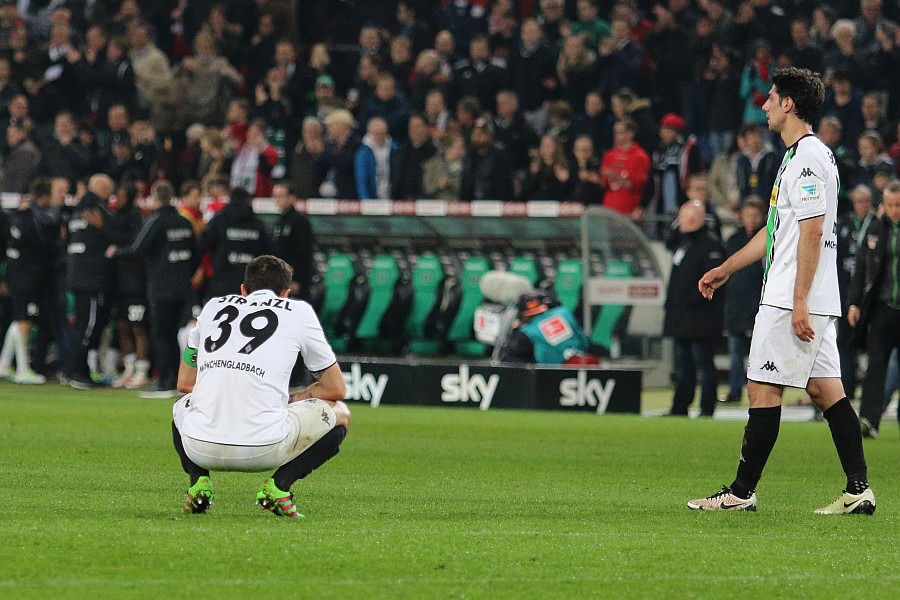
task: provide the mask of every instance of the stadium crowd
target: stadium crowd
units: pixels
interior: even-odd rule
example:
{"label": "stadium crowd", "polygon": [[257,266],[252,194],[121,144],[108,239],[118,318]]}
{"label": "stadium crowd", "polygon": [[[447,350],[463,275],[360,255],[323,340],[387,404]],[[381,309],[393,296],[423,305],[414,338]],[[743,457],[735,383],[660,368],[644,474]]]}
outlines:
{"label": "stadium crowd", "polygon": [[[46,347],[55,340],[63,377],[81,387],[92,386],[87,361],[112,310],[127,371],[116,385],[146,386],[150,360],[170,373],[174,334],[205,296],[238,291],[240,265],[273,248],[284,258],[309,255],[310,236],[287,235],[310,227],[289,209],[291,198],[497,200],[559,200],[601,205],[634,218],[650,237],[660,237],[688,199],[704,203],[712,227],[722,218],[737,219],[744,200],[769,196],[783,149],[767,129],[763,105],[775,69],[792,64],[822,73],[828,91],[816,133],[835,154],[841,175],[840,212],[850,212],[849,190],[868,189],[877,211],[882,192],[897,175],[900,102],[900,7],[880,0],[325,0],[318,2],[211,0],[1,0],[0,20],[0,192],[24,194],[19,210],[3,216],[8,271],[5,283],[14,300],[0,370],[22,383],[40,383],[47,373]],[[264,229],[246,200],[275,195],[283,214],[274,232]],[[190,266],[160,285],[152,273],[173,256]],[[161,228],[162,215],[181,213],[184,223],[174,218],[155,246],[145,236]],[[295,294],[305,294],[309,267],[301,260]],[[30,325],[41,322],[29,366]],[[227,237],[228,223],[244,231],[240,240]],[[175,387],[161,372],[159,392]],[[18,252],[37,262],[23,265]]]}

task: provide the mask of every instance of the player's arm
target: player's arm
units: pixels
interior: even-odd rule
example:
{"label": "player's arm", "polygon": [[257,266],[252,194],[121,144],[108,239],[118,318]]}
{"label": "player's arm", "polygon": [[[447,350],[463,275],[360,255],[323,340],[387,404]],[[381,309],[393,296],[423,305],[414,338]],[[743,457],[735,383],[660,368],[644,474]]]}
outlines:
{"label": "player's arm", "polygon": [[191,393],[196,382],[197,372],[197,349],[186,346],[179,369],[177,381],[177,391],[184,393]]}
{"label": "player's arm", "polygon": [[767,245],[765,227],[755,234],[753,238],[738,251],[718,266],[705,273],[698,282],[698,287],[701,294],[708,300],[712,299],[714,291],[726,283],[730,275],[765,257]]}
{"label": "player's arm", "polygon": [[334,363],[329,367],[321,371],[311,373],[315,381],[309,386],[291,394],[289,399],[289,403],[315,398],[334,402],[344,400],[346,393],[346,387],[344,379],[338,363]]}
{"label": "player's arm", "polygon": [[821,241],[823,234],[824,215],[799,221],[800,232],[797,249],[797,265],[793,296],[793,309],[792,324],[795,335],[800,339],[807,342],[811,341],[816,335],[809,322],[808,301],[808,296],[818,265]]}

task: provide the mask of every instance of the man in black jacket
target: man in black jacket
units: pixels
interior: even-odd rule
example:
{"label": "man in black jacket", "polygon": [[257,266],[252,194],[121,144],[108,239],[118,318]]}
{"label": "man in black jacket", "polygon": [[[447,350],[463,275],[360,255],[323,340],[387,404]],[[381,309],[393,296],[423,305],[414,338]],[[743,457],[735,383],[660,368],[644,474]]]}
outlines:
{"label": "man in black jacket", "polygon": [[88,183],[88,189],[76,207],[68,224],[67,254],[68,258],[67,285],[74,298],[75,306],[75,319],[70,350],[68,381],[70,386],[76,389],[87,390],[93,387],[87,362],[88,351],[98,345],[101,334],[109,319],[110,313],[109,295],[112,290],[114,281],[114,265],[106,255],[107,248],[114,244],[127,243],[127,235],[114,226],[107,202],[114,189],[114,184],[108,176],[99,174],[91,177]]}
{"label": "man in black jacket", "polygon": [[494,144],[494,125],[489,116],[483,115],[475,120],[471,138],[471,147],[464,160],[460,196],[461,200],[513,200],[511,168],[505,152]]}
{"label": "man in black jacket", "polygon": [[151,338],[155,365],[159,373],[157,389],[139,393],[142,398],[168,398],[177,394],[176,387],[179,362],[178,330],[186,314],[186,307],[193,299],[191,278],[199,262],[194,231],[190,221],[183,217],[171,203],[174,193],[172,186],[168,181],[158,181],[152,188],[151,202],[155,207],[155,212],[146,222],[131,245],[124,249],[110,247],[107,253],[109,257],[126,256],[143,256],[146,262],[147,278],[147,297],[150,307]]}
{"label": "man in black jacket", "polygon": [[701,416],[712,417],[717,401],[716,394],[717,374],[713,360],[715,340],[722,334],[723,295],[719,295],[711,302],[707,302],[700,293],[696,283],[704,273],[722,263],[724,259],[724,248],[705,226],[705,207],[698,201],[687,201],[680,209],[678,215],[678,233],[670,250],[674,251],[672,268],[666,294],[663,334],[674,338],[675,390],[670,415],[686,416],[694,398],[698,369],[700,374],[701,397],[700,402]]}
{"label": "man in black jacket", "polygon": [[[31,186],[31,200],[24,203],[13,215],[9,229],[10,237],[6,253],[7,259],[7,281],[12,297],[12,323],[7,331],[0,360],[0,376],[9,377],[17,384],[44,384],[46,380],[44,376],[33,371],[30,365],[29,343],[32,325],[39,323],[48,306],[52,272],[59,233],[59,223],[49,210],[51,194],[50,181],[41,179]],[[14,354],[16,363],[15,375],[10,370],[10,360]],[[43,317],[45,323],[48,317]]]}
{"label": "man in black jacket", "polygon": [[297,211],[293,204],[297,198],[286,182],[279,182],[273,186],[273,195],[280,213],[272,233],[272,254],[290,264],[293,270],[293,277],[290,289],[290,297],[309,301],[309,290],[314,268],[313,255],[314,235],[309,218]]}
{"label": "man in black jacket", "polygon": [[257,256],[270,253],[270,243],[266,226],[254,213],[249,192],[241,188],[232,189],[230,202],[209,222],[200,239],[200,256],[210,253],[212,257],[213,275],[209,283],[208,294],[213,297],[240,293],[240,286],[243,281],[246,267]]}
{"label": "man in black jacket", "polygon": [[876,438],[883,410],[884,387],[888,360],[893,349],[900,348],[900,254],[900,181],[895,180],[884,190],[883,199],[884,215],[871,223],[858,249],[856,268],[849,297],[848,323],[859,332],[867,332],[866,341],[869,363],[863,384],[860,411],[860,424],[864,437]]}

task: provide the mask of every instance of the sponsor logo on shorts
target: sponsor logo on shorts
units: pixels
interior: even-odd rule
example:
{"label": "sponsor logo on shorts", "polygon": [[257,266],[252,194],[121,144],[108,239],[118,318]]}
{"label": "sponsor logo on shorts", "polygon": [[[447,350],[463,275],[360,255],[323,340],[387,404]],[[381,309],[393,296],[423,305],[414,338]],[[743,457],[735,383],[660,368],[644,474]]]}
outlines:
{"label": "sponsor logo on shorts", "polygon": [[771,372],[773,371],[778,372],[778,369],[772,361],[767,361],[762,365],[761,369],[767,371]]}

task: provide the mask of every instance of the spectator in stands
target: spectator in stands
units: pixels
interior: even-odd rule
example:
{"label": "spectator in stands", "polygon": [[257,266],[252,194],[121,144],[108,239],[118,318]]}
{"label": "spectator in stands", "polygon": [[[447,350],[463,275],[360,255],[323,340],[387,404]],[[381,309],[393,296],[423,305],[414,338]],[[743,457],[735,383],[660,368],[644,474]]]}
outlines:
{"label": "spectator in stands", "polygon": [[409,105],[404,94],[397,90],[397,84],[394,76],[389,73],[383,73],[377,77],[373,98],[364,106],[359,114],[360,126],[364,128],[372,117],[381,117],[388,125],[390,136],[399,142],[405,139],[407,126],[410,112]]}
{"label": "spectator in stands", "polygon": [[266,139],[265,135],[266,123],[260,120],[255,120],[248,126],[246,142],[239,149],[232,162],[230,182],[232,187],[245,189],[252,195],[258,197],[270,197],[273,183],[272,172],[279,160],[278,152]]}
{"label": "spectator in stands", "polygon": [[817,73],[822,73],[824,66],[824,51],[812,41],[810,23],[807,16],[797,16],[792,19],[790,25],[791,46],[787,49],[786,54],[792,66],[808,69]]}
{"label": "spectator in stands", "polygon": [[297,198],[287,183],[281,181],[276,183],[273,189],[273,197],[277,204],[279,214],[272,231],[272,254],[287,262],[293,268],[293,276],[290,286],[290,296],[309,301],[311,285],[315,269],[313,253],[315,240],[311,223],[308,217],[296,210],[295,203]]}
{"label": "spectator in stands", "polygon": [[96,140],[98,148],[99,157],[105,160],[111,156],[113,144],[120,143],[130,144],[130,135],[129,131],[130,123],[129,113],[125,105],[121,104],[114,104],[107,109],[106,116],[106,121],[105,125],[96,129]]}
{"label": "spectator in stands", "polygon": [[396,161],[392,169],[392,195],[394,199],[402,200],[422,197],[422,176],[424,163],[436,154],[436,149],[431,139],[429,128],[425,118],[419,114],[413,114],[408,121],[408,141],[400,146],[396,156]]}
{"label": "spectator in stands", "polygon": [[564,200],[570,197],[573,184],[572,173],[563,149],[558,139],[552,135],[545,134],[541,137],[539,147],[532,150],[529,168],[523,185],[522,200]]}
{"label": "spectator in stands", "polygon": [[433,89],[426,94],[423,115],[428,123],[432,140],[436,141],[446,132],[450,124],[452,118],[446,104],[446,98],[444,92],[439,89]]}
{"label": "spectator in stands", "polygon": [[129,51],[129,57],[134,70],[139,107],[153,111],[158,111],[171,92],[172,74],[169,59],[151,40],[149,27],[143,23],[132,28],[128,33]]}
{"label": "spectator in stands", "polygon": [[[746,360],[749,353],[750,339],[756,314],[758,310],[764,273],[763,263],[759,261],[736,273],[728,281],[724,312],[724,326],[728,336],[728,348],[730,360],[727,395],[719,400],[725,402],[740,402],[746,380]],[[739,227],[728,239],[725,245],[726,257],[733,255],[745,245],[764,226],[767,209],[761,198],[751,197],[743,199],[739,211]]]}
{"label": "spectator in stands", "polygon": [[231,159],[227,154],[225,140],[219,131],[208,128],[202,136],[200,144],[201,153],[197,171],[197,177],[205,187],[210,180],[223,178],[227,180],[230,176],[231,164]]}
{"label": "spectator in stands", "polygon": [[220,3],[212,6],[209,10],[208,16],[199,33],[194,36],[195,52],[197,40],[208,35],[211,39],[214,51],[231,65],[239,64],[243,52],[241,39],[243,27],[239,24],[228,22],[225,5]]}
{"label": "spectator in stands", "polygon": [[610,107],[616,121],[627,119],[635,123],[637,130],[634,136],[634,140],[648,155],[657,147],[659,139],[658,119],[653,115],[651,103],[648,99],[636,97],[632,91],[626,88],[619,89],[611,96]]}
{"label": "spectator in stands", "polygon": [[231,192],[230,202],[216,215],[209,221],[200,239],[200,256],[211,254],[213,275],[209,283],[208,295],[214,297],[235,293],[240,287],[246,266],[254,257],[271,252],[271,244],[266,225],[255,215],[251,203],[251,195],[242,188],[234,188]]}
{"label": "spectator in stands", "polygon": [[832,73],[829,87],[826,91],[824,103],[820,112],[820,117],[833,116],[840,120],[844,137],[848,140],[856,140],[863,131],[862,94],[851,82],[851,73],[844,70],[837,70]]}
{"label": "spectator in stands", "polygon": [[710,200],[716,211],[722,217],[736,217],[739,209],[740,199],[736,176],[736,168],[737,160],[742,154],[742,149],[744,145],[744,136],[736,136],[733,141],[727,153],[719,153],[714,159],[708,173],[708,180],[710,196]]}
{"label": "spectator in stands", "polygon": [[429,159],[423,164],[423,193],[425,197],[453,201],[459,200],[461,191],[461,180],[466,148],[465,141],[460,134],[445,133],[440,139],[440,153]]}
{"label": "spectator in stands", "polygon": [[410,99],[412,110],[423,110],[428,95],[433,91],[446,92],[446,77],[440,70],[440,63],[437,53],[433,50],[423,50],[417,57],[411,76],[410,89]]}
{"label": "spectator in stands", "polygon": [[835,45],[832,30],[837,18],[834,8],[828,4],[820,4],[813,8],[811,24],[810,30],[811,42],[827,53],[833,49]]}
{"label": "spectator in stands", "polygon": [[600,184],[605,190],[603,206],[627,216],[638,222],[643,221],[645,209],[641,204],[644,189],[650,177],[651,167],[651,159],[645,151],[633,141],[637,128],[634,122],[629,120],[620,120],[614,126],[614,146],[603,157],[601,163]]}
{"label": "spectator in stands", "polygon": [[537,145],[538,138],[518,110],[518,99],[515,93],[509,90],[503,90],[496,95],[497,114],[493,119],[495,130],[495,140],[506,149],[510,163],[514,171],[523,176],[529,165],[529,150]]}
{"label": "spectator in stands", "polygon": [[712,303],[707,303],[697,288],[697,282],[704,273],[722,263],[724,259],[724,249],[720,241],[711,236],[704,224],[705,210],[701,204],[689,200],[678,211],[678,245],[669,248],[673,253],[673,264],[666,295],[663,334],[673,338],[674,350],[675,390],[669,415],[686,416],[694,398],[698,372],[700,377],[700,416],[713,417],[717,400],[716,393],[717,375],[713,361],[715,340],[722,335],[724,295],[716,295]]}
{"label": "spectator in stands", "polygon": [[369,103],[375,99],[375,90],[378,78],[382,72],[382,65],[378,57],[374,56],[363,56],[359,60],[355,82],[352,88],[348,90],[346,105],[348,109],[353,110],[366,107]]}
{"label": "spectator in stands", "polygon": [[656,208],[659,214],[666,217],[664,222],[674,217],[678,209],[686,199],[686,192],[689,176],[705,171],[704,165],[696,139],[693,135],[685,137],[681,135],[685,125],[684,119],[678,114],[668,113],[660,120],[660,143],[652,156],[653,165],[654,187],[656,194]]}
{"label": "spectator in stands", "polygon": [[[277,39],[275,33],[275,24],[271,13],[265,12],[260,15],[254,34],[251,38],[249,47],[245,51],[242,61],[233,64],[237,66],[242,65],[246,66],[246,84],[249,88],[253,88],[262,81],[265,75],[274,63],[275,48]],[[293,108],[300,114],[307,108],[304,106],[297,106]]]}
{"label": "spectator in stands", "polygon": [[599,205],[602,201],[603,192],[600,182],[600,162],[594,150],[594,146],[590,136],[582,135],[575,139],[573,150],[574,159],[573,168],[573,184],[570,199],[588,205]]}
{"label": "spectator in stands", "polygon": [[766,113],[761,109],[767,99],[769,91],[772,85],[770,78],[775,72],[776,65],[772,57],[771,46],[767,40],[760,38],[753,43],[752,57],[745,65],[742,71],[740,93],[745,103],[743,115],[743,122],[748,123],[763,124],[767,122]]}
{"label": "spectator in stands", "polygon": [[595,84],[607,97],[619,89],[627,87],[634,87],[638,82],[640,70],[644,59],[644,49],[632,38],[631,25],[623,19],[617,17],[611,21],[611,36],[602,39],[598,47],[596,69],[599,82]]}
{"label": "spectator in stands", "polygon": [[839,19],[833,24],[831,32],[834,43],[834,49],[826,51],[823,62],[825,73],[824,81],[830,84],[830,79],[835,72],[840,71],[853,74],[859,78],[864,78],[866,66],[863,57],[858,54],[854,44],[857,32],[855,23],[848,19]]}
{"label": "spectator in stands", "polygon": [[303,87],[304,76],[297,62],[297,52],[294,43],[286,39],[281,39],[276,43],[273,63],[273,67],[279,74],[283,87],[281,91],[283,96],[287,99],[291,106],[300,109],[306,105],[306,91]]}
{"label": "spectator in stands", "polygon": [[856,158],[855,149],[848,148],[843,142],[842,127],[840,120],[835,117],[825,117],[820,120],[817,133],[817,137],[829,148],[835,158],[841,183],[839,191],[839,201],[838,214],[846,212],[847,207],[846,203],[847,187],[851,182],[856,166]]}
{"label": "spectator in stands", "polygon": [[411,0],[401,0],[397,5],[396,17],[398,26],[397,36],[401,36],[410,40],[412,52],[417,55],[431,45],[432,39],[431,32],[428,25],[420,18],[417,9],[417,3]]}
{"label": "spectator in stands", "polygon": [[542,132],[545,126],[546,118],[544,102],[556,90],[558,83],[555,74],[554,52],[545,40],[543,31],[537,20],[531,18],[523,21],[520,32],[520,40],[517,50],[510,56],[508,69],[511,87],[516,93],[520,101],[520,108],[525,119],[535,132]]}
{"label": "spectator in stands", "polygon": [[435,35],[434,44],[434,49],[437,54],[439,62],[439,69],[443,77],[443,83],[447,84],[452,81],[454,64],[461,58],[456,51],[456,41],[452,33],[446,30],[441,30]]}
{"label": "spectator in stands", "polygon": [[391,167],[397,147],[396,143],[389,134],[387,121],[380,117],[371,117],[368,122],[365,135],[354,158],[356,186],[359,200],[380,199],[391,199]]}
{"label": "spectator in stands", "polygon": [[50,30],[50,39],[46,51],[42,52],[37,61],[38,70],[43,73],[44,91],[47,96],[53,99],[53,105],[61,109],[74,110],[83,93],[78,64],[81,59],[81,55],[72,43],[70,25],[60,23],[52,26]]}
{"label": "spectator in stands", "polygon": [[765,143],[760,125],[753,123],[749,123],[742,126],[738,134],[744,138],[744,150],[742,155],[738,157],[736,165],[736,177],[741,199],[752,195],[767,199],[770,196],[780,163],[780,157]]}
{"label": "spectator in stands", "polygon": [[6,130],[6,150],[3,156],[3,165],[0,174],[0,192],[24,193],[28,190],[29,184],[38,170],[41,158],[41,154],[34,142],[31,140],[29,131],[23,126],[17,124],[9,126]]}
{"label": "spectator in stands", "polygon": [[5,56],[0,56],[0,121],[7,119],[9,115],[8,105],[13,97],[24,94],[24,91],[19,83],[11,79],[12,72],[9,58]]}
{"label": "spectator in stands", "polygon": [[317,197],[323,180],[320,160],[324,152],[325,146],[321,122],[314,117],[306,117],[303,121],[300,139],[294,149],[291,159],[289,172],[292,188],[299,197],[304,199]]}
{"label": "spectator in stands", "polygon": [[600,17],[597,0],[577,0],[576,7],[577,20],[569,22],[570,35],[578,35],[584,33],[586,36],[586,43],[588,48],[597,48],[601,40],[610,35],[610,25],[607,21]]}
{"label": "spectator in stands", "polygon": [[876,50],[878,46],[877,37],[879,33],[890,35],[894,34],[897,24],[885,18],[882,12],[883,0],[859,0],[860,13],[854,21],[856,31],[854,41],[854,45],[857,50],[864,53],[870,53]]}
{"label": "spectator in stands", "polygon": [[573,123],[573,107],[565,100],[556,100],[549,103],[547,110],[547,125],[544,133],[553,135],[558,138],[564,149],[567,155],[571,155],[572,145],[576,134]]}
{"label": "spectator in stands", "polygon": [[482,113],[480,104],[475,97],[469,96],[460,99],[456,104],[454,130],[458,130],[468,142],[471,136],[471,132],[475,122]]}
{"label": "spectator in stands", "polygon": [[585,37],[581,35],[571,35],[563,40],[563,46],[556,67],[556,74],[560,84],[560,95],[572,106],[583,106],[586,93],[592,88],[596,81],[595,64],[597,58],[595,52],[585,46]]}
{"label": "spectator in stands", "polygon": [[[695,57],[693,52],[687,53],[690,39],[689,34],[693,24],[689,27],[684,27],[677,20],[674,12],[661,4],[656,4],[653,8],[653,13],[656,18],[655,26],[647,35],[645,43],[654,58],[656,65],[654,76],[659,97],[657,104],[658,111],[664,113],[673,112],[683,114],[682,97],[682,88],[691,81],[692,73],[692,61]],[[634,85],[634,80],[623,82],[623,85]]]}
{"label": "spectator in stands", "polygon": [[29,115],[29,101],[27,95],[22,94],[11,97],[8,107],[8,117],[3,120],[0,124],[0,146],[5,150],[6,129],[12,125],[19,125],[30,131],[34,128],[34,123]]}
{"label": "spectator in stands", "polygon": [[462,200],[513,200],[512,172],[505,152],[495,144],[493,120],[486,114],[476,119],[471,134],[471,145],[464,162],[460,195]]}
{"label": "spectator in stands", "polygon": [[870,130],[878,132],[884,141],[896,139],[896,124],[891,124],[887,118],[885,107],[880,94],[876,92],[871,92],[863,95],[861,99],[860,108],[862,119],[862,130]]}
{"label": "spectator in stands", "polygon": [[407,97],[409,96],[411,81],[410,81],[414,65],[411,48],[411,42],[408,38],[401,36],[397,36],[390,40],[390,48],[388,70],[393,75],[398,89]]}
{"label": "spectator in stands", "polygon": [[586,93],[583,111],[578,113],[573,117],[572,124],[573,131],[576,136],[587,136],[591,139],[593,146],[598,152],[602,152],[612,147],[612,133],[615,117],[607,108],[601,92],[597,90],[591,90]]}
{"label": "spectator in stands", "polygon": [[[866,240],[866,235],[873,220],[877,218],[874,210],[871,191],[866,185],[858,185],[850,193],[852,209],[837,218],[837,262],[839,287],[842,307],[847,307],[849,292],[855,272],[859,245]],[[855,399],[857,387],[857,359],[859,340],[854,339],[854,329],[850,326],[845,309],[844,314],[839,318],[837,338],[841,366],[841,377],[845,392],[849,398]]]}
{"label": "spectator in stands", "polygon": [[563,0],[540,0],[539,5],[540,9],[540,13],[536,21],[541,25],[544,36],[550,47],[555,50],[560,48],[568,30],[568,23],[565,17]]}
{"label": "spectator in stands", "polygon": [[885,152],[885,147],[880,135],[874,131],[865,131],[858,137],[858,153],[859,159],[852,180],[854,186],[862,184],[871,186],[874,174],[881,165],[893,165],[893,161]]}
{"label": "spectator in stands", "polygon": [[713,157],[729,152],[737,130],[740,126],[743,103],[740,94],[740,71],[736,67],[737,55],[728,49],[720,47],[714,47],[707,67],[703,72],[702,76],[706,83],[709,96],[709,139]]}
{"label": "spectator in stands", "polygon": [[347,199],[355,199],[357,195],[354,166],[354,159],[360,144],[359,138],[354,133],[355,122],[351,113],[344,109],[338,109],[333,111],[326,117],[324,122],[327,128],[327,136],[325,142],[325,148],[320,161],[323,172],[323,181],[319,190],[319,195],[323,197]]}
{"label": "spectator in stands", "polygon": [[243,77],[221,54],[217,54],[215,42],[212,34],[203,30],[193,40],[194,56],[186,57],[174,71],[174,75],[182,87],[183,92],[180,107],[182,121],[188,123],[198,122],[207,125],[220,124],[224,119],[227,103],[236,88],[244,83]]}
{"label": "spectator in stands", "polygon": [[475,35],[469,45],[469,57],[461,60],[454,65],[453,76],[451,84],[452,96],[457,99],[467,96],[473,96],[477,98],[482,108],[492,112],[496,109],[495,102],[497,93],[508,86],[507,72],[505,68],[494,64],[490,59],[490,48],[488,38],[483,35]]}
{"label": "spectator in stands", "polygon": [[76,181],[85,175],[90,158],[88,151],[77,136],[77,132],[71,113],[61,111],[54,120],[54,138],[43,147],[39,173],[46,177],[64,177],[69,181],[71,188],[75,187]]}

